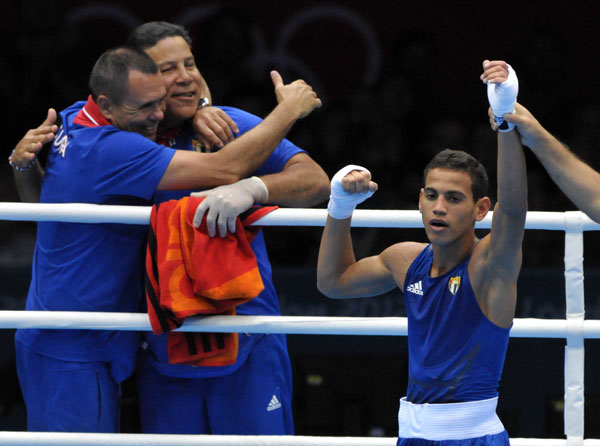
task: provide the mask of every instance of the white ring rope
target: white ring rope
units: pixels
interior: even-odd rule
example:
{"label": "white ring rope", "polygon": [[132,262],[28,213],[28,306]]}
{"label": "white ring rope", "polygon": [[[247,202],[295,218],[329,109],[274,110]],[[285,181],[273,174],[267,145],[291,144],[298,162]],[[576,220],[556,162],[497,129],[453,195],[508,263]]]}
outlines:
{"label": "white ring rope", "polygon": [[[526,229],[556,230],[565,232],[568,263],[565,276],[567,295],[567,308],[571,309],[567,319],[515,319],[510,333],[511,337],[567,339],[566,356],[573,358],[565,370],[565,401],[577,401],[580,407],[572,408],[565,404],[565,433],[568,439],[546,439],[512,438],[511,446],[600,446],[600,440],[583,439],[583,338],[600,339],[600,320],[584,320],[584,313],[582,243],[584,231],[600,231],[600,226],[580,211],[568,212],[527,212]],[[153,445],[248,446],[298,446],[391,446],[396,444],[396,438],[370,438],[287,436],[233,436],[64,433],[0,432],[0,445],[126,445],[149,446]],[[272,316],[208,316],[188,319],[178,331],[361,335],[407,335],[407,318],[390,317],[378,318]],[[5,203],[0,203],[0,219],[23,221],[58,221],[62,222],[148,224],[151,207],[114,206],[72,203],[62,204]],[[147,314],[133,313],[119,313],[0,311],[0,328],[43,328],[147,331],[151,329]],[[351,226],[387,228],[423,228],[419,211],[383,210],[355,210]],[[327,214],[325,209],[277,209],[254,223],[260,226],[324,226]],[[475,227],[487,229],[491,226],[491,213]]]}
{"label": "white ring rope", "polygon": [[[407,319],[403,317],[338,317],[308,316],[256,316],[238,315],[236,316],[208,316],[187,318],[183,325],[176,331],[193,332],[224,332],[297,334],[320,335],[344,335],[407,336]],[[113,330],[134,331],[151,331],[148,315],[143,313],[80,312],[58,311],[0,311],[0,329],[21,328]],[[567,320],[557,319],[543,319],[523,318],[515,320],[509,336],[520,338],[566,338],[568,330]],[[589,320],[583,322],[584,336],[589,339],[600,339],[600,321]]]}
{"label": "white ring rope", "polygon": [[[148,224],[151,208],[139,206],[124,206],[75,203],[36,203],[0,202],[0,220],[31,221],[50,221],[94,223]],[[352,218],[352,227],[404,228],[423,228],[421,214],[416,210],[366,210],[356,209]],[[327,215],[326,209],[277,209],[258,220],[255,224],[261,226],[324,226]],[[565,231],[567,227],[567,212],[527,212],[526,229],[537,229]],[[582,231],[600,230],[600,224],[594,222],[584,214],[577,211],[569,214],[581,214]],[[476,225],[477,228],[490,229],[493,212],[490,212],[484,220]]]}
{"label": "white ring rope", "polygon": [[[130,434],[67,433],[17,432],[0,432],[0,445],[13,446],[146,446],[395,446],[398,438],[384,437],[328,437],[306,436],[252,436],[186,435]],[[511,446],[567,446],[567,440],[558,439],[513,438],[509,440]],[[585,446],[600,446],[600,440],[586,440],[581,443]]]}

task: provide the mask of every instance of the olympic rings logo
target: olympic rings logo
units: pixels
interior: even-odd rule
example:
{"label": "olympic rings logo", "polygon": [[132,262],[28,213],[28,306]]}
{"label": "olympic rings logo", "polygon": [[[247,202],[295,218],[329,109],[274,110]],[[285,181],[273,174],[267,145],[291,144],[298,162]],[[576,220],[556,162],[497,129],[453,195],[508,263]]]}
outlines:
{"label": "olympic rings logo", "polygon": [[[306,27],[324,19],[342,24],[354,34],[353,38],[358,39],[365,48],[365,60],[350,61],[353,70],[362,69],[359,88],[367,88],[375,83],[381,71],[382,59],[382,49],[378,38],[372,26],[359,14],[346,7],[338,5],[318,5],[304,8],[292,14],[280,27],[274,40],[274,47],[269,47],[263,30],[257,25],[251,29],[251,43],[252,51],[247,57],[250,69],[255,73],[263,73],[272,66],[284,72],[288,70],[300,75],[318,91],[322,98],[326,93],[323,83],[318,74],[314,63],[296,55],[290,50],[290,42]],[[88,20],[103,19],[122,24],[126,29],[132,29],[144,23],[135,13],[119,5],[97,2],[74,8],[64,16],[69,25],[79,25]],[[215,2],[201,5],[189,7],[174,18],[173,22],[189,27],[196,23],[209,21],[224,8]]]}

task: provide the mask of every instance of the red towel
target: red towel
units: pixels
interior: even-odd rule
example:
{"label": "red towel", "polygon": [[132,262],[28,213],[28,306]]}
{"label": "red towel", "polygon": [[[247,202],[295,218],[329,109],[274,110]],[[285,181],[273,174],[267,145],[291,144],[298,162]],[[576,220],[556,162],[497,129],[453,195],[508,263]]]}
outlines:
{"label": "red towel", "polygon": [[[277,207],[276,206],[252,208],[237,219],[235,235],[228,233],[225,238],[208,236],[205,218],[199,228],[194,228],[192,223],[197,206],[204,198],[186,197],[179,200],[172,200],[152,207],[146,261],[146,295],[150,320],[154,334],[160,334],[180,327],[188,316],[203,314],[235,314],[235,307],[257,296],[264,288],[250,243],[259,229],[248,226]],[[169,362],[208,366],[221,366],[235,363],[237,356],[238,340],[237,333],[194,333],[174,332],[168,334],[168,348]]]}

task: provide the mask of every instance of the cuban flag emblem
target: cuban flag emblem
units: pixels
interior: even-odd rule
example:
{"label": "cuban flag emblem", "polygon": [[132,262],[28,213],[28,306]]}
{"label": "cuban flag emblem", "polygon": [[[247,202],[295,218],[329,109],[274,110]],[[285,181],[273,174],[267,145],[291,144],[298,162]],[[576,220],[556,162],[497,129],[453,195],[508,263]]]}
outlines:
{"label": "cuban flag emblem", "polygon": [[457,277],[452,277],[449,279],[448,286],[450,292],[454,295],[456,294],[460,286],[461,278],[460,276],[455,276]]}

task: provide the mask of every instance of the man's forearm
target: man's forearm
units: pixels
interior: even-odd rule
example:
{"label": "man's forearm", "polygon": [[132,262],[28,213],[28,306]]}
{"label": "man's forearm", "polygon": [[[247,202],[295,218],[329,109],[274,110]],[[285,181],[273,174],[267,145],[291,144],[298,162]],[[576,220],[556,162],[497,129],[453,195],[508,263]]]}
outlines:
{"label": "man's forearm", "polygon": [[175,153],[158,186],[161,190],[170,189],[203,188],[231,184],[254,173],[266,160],[291,128],[295,121],[309,114],[316,108],[321,106],[321,101],[309,85],[300,80],[284,85],[281,76],[275,70],[271,74],[278,102],[277,107],[258,125],[230,143],[217,152],[204,154],[194,152],[187,154]]}
{"label": "man's forearm", "polygon": [[[329,179],[323,169],[306,154],[297,154],[281,172],[261,177],[269,192],[268,203],[284,206],[293,207],[309,207],[325,201],[329,196]],[[301,161],[294,162],[297,156]]]}
{"label": "man's forearm", "polygon": [[317,272],[317,286],[320,292],[331,298],[343,298],[345,295],[340,284],[340,280],[345,269],[356,262],[354,254],[350,232],[350,219],[338,220],[328,215],[321,240],[318,257]]}
{"label": "man's forearm", "polygon": [[13,175],[16,187],[21,201],[24,202],[38,203],[40,201],[41,183],[44,173],[37,159],[34,165],[30,170],[19,171],[13,168]]}
{"label": "man's forearm", "polygon": [[527,211],[527,176],[525,158],[519,136],[516,131],[505,132],[507,133],[498,132],[498,170],[497,175],[498,187],[497,194],[498,202],[501,206],[504,212],[514,215],[525,215]]}
{"label": "man's forearm", "polygon": [[600,174],[580,159],[565,145],[545,130],[542,136],[531,149],[540,161],[552,179],[571,201],[582,211],[595,221],[600,222]]}
{"label": "man's forearm", "polygon": [[229,166],[230,173],[240,178],[244,178],[257,170],[266,160],[286,135],[299,117],[297,110],[285,104],[279,104],[261,123],[227,145],[217,153],[220,163],[224,166]]}

